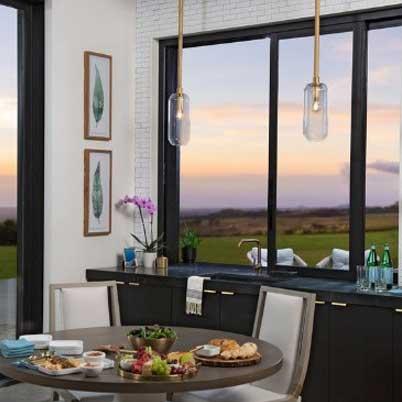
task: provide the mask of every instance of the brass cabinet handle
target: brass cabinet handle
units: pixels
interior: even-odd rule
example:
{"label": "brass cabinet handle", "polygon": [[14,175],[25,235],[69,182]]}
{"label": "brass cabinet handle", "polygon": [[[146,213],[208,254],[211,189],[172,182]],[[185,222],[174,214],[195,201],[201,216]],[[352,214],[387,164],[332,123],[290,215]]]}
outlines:
{"label": "brass cabinet handle", "polygon": [[204,293],[215,294],[218,292],[215,290],[206,289],[205,288]]}
{"label": "brass cabinet handle", "polygon": [[396,311],[394,312],[398,313],[402,313],[402,309],[398,308],[394,310]]}
{"label": "brass cabinet handle", "polygon": [[128,285],[133,286],[138,286],[136,287],[140,286],[140,283],[136,282],[129,282]]}
{"label": "brass cabinet handle", "polygon": [[325,301],[317,300],[316,299],[315,304],[320,305],[324,305],[327,303]]}
{"label": "brass cabinet handle", "polygon": [[335,302],[331,302],[331,305],[341,307],[347,307],[347,303]]}
{"label": "brass cabinet handle", "polygon": [[230,291],[221,291],[221,294],[224,295],[231,296],[235,295],[235,293]]}

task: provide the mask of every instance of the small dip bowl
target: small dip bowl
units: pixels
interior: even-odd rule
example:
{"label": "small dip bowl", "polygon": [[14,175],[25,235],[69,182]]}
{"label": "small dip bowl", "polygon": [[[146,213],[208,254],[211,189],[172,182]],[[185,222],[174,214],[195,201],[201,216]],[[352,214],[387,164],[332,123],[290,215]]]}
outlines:
{"label": "small dip bowl", "polygon": [[103,370],[103,364],[102,362],[100,363],[83,363],[81,366],[81,368],[83,372],[86,377],[98,377],[101,373]]}
{"label": "small dip bowl", "polygon": [[106,356],[104,352],[98,351],[88,351],[83,354],[83,356],[85,363],[94,364],[101,364],[105,358]]}
{"label": "small dip bowl", "polygon": [[215,357],[219,355],[220,353],[220,347],[208,344],[204,345],[202,345],[200,349],[196,350],[196,352],[195,352],[198,356],[207,357]]}
{"label": "small dip bowl", "polygon": [[120,368],[125,371],[130,371],[133,363],[135,363],[136,359],[122,359],[120,362]]}

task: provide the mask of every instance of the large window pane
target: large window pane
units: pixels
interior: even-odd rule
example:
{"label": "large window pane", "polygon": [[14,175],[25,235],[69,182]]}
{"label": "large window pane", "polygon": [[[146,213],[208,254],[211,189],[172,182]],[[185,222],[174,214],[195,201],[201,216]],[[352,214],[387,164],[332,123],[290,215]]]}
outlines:
{"label": "large window pane", "polygon": [[0,6],[0,52],[1,56],[0,61],[0,338],[15,338],[16,306],[16,211],[17,189],[17,67],[17,11],[11,8]]}
{"label": "large window pane", "polygon": [[[279,77],[278,163],[277,212],[277,243],[278,249],[290,248],[300,259],[283,259],[287,265],[299,265],[305,263],[311,267],[319,266],[329,268],[348,269],[349,227],[349,183],[352,61],[352,32],[325,35],[321,36],[321,81],[328,85],[329,127],[328,137],[323,142],[309,142],[302,134],[303,114],[303,90],[305,85],[312,80],[313,38],[309,37],[284,40],[280,40]],[[333,249],[341,249],[340,253],[333,254]]]}
{"label": "large window pane", "polygon": [[199,252],[199,261],[249,264],[246,258],[246,249],[239,250],[237,246],[239,239],[245,236],[258,237],[266,245],[266,225],[268,146],[269,40],[256,40],[244,42],[189,48],[184,50],[184,88],[191,100],[192,137],[189,145],[181,148],[180,183],[180,197],[181,233],[187,227],[193,229],[203,237]]}
{"label": "large window pane", "polygon": [[400,140],[400,110],[402,58],[402,27],[395,27],[385,29],[369,31],[368,54],[368,100],[367,133],[366,208],[366,249],[374,242],[378,247],[381,254],[383,245],[387,243],[390,245],[394,266],[398,264],[398,205],[400,186],[399,188]]}

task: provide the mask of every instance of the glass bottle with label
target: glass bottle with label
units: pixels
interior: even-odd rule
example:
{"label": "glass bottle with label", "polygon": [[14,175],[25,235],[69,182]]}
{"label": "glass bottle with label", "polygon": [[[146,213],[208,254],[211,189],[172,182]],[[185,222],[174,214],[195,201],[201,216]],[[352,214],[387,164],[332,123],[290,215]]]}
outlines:
{"label": "glass bottle with label", "polygon": [[373,290],[375,288],[376,278],[377,277],[378,261],[377,253],[375,244],[373,244],[370,249],[366,264],[369,271],[369,278],[370,286]]}
{"label": "glass bottle with label", "polygon": [[391,255],[389,245],[385,243],[383,253],[381,261],[381,269],[385,269],[384,274],[387,289],[391,289],[393,284],[393,267]]}

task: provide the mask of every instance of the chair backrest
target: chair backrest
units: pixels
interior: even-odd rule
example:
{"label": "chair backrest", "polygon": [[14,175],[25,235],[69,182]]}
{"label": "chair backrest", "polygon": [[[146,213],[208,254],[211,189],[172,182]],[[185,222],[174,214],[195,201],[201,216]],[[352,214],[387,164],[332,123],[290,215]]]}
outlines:
{"label": "chair backrest", "polygon": [[[105,282],[95,282],[66,284],[50,284],[49,328],[52,333],[56,330],[56,310],[58,305],[61,311],[57,312],[57,316],[62,318],[62,329],[90,328],[94,327],[115,326],[120,326],[120,314],[117,289],[117,285],[115,281],[109,281]],[[60,295],[57,299],[57,291]]]}
{"label": "chair backrest", "polygon": [[315,294],[268,287],[261,287],[260,292],[256,317],[254,325],[254,336],[278,347],[283,352],[283,364],[279,372],[268,378],[254,384],[277,393],[292,395],[297,399],[301,392],[305,378],[308,366],[313,328],[315,305]]}

